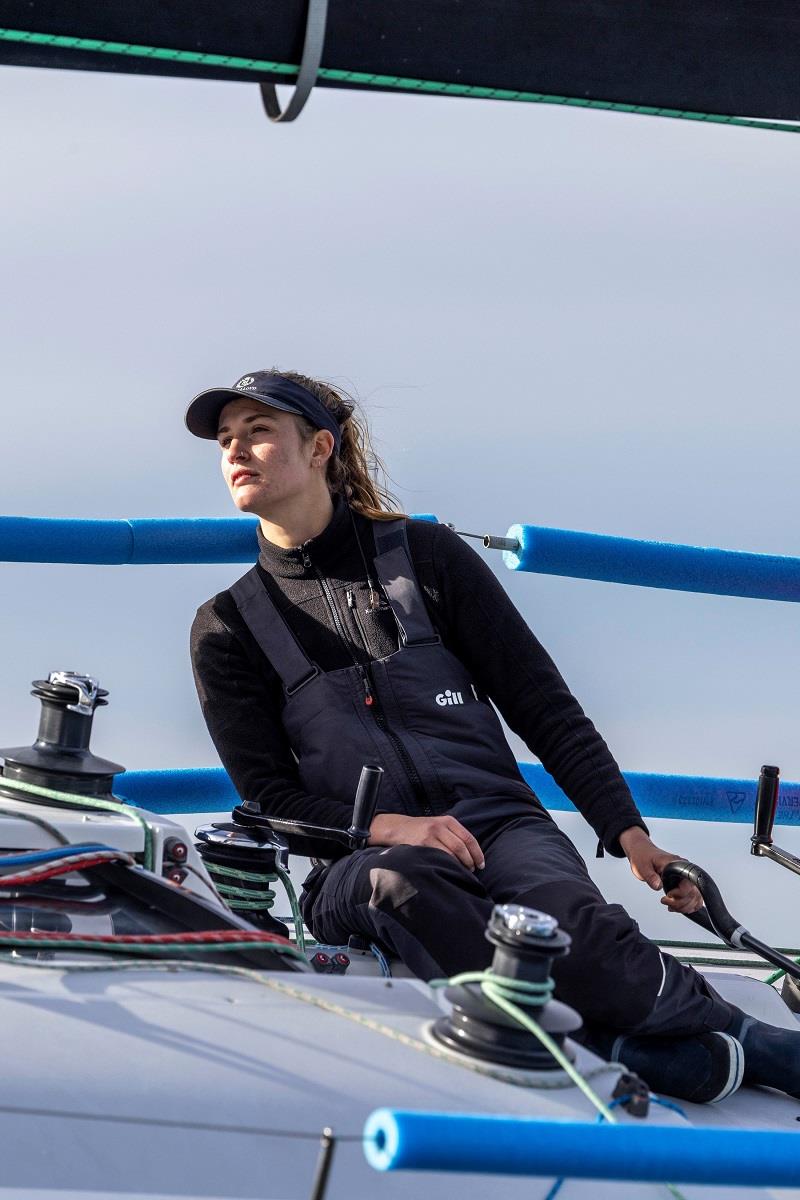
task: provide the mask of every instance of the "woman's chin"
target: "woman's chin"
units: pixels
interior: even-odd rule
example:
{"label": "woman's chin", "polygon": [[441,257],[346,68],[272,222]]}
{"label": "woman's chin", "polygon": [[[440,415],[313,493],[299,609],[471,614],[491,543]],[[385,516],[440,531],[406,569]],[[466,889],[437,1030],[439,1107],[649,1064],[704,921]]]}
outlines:
{"label": "woman's chin", "polygon": [[232,495],[234,504],[238,510],[244,513],[255,513],[258,506],[257,497],[247,495],[247,489],[240,489]]}

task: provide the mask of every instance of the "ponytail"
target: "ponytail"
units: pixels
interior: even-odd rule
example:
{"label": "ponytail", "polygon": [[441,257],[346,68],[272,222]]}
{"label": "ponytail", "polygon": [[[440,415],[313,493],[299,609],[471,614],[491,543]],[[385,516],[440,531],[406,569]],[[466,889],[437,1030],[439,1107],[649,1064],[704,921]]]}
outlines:
{"label": "ponytail", "polygon": [[[333,415],[341,430],[341,443],[339,451],[334,450],[327,464],[326,480],[332,496],[342,495],[353,510],[373,520],[389,520],[406,515],[399,509],[399,504],[386,485],[387,474],[384,464],[373,448],[366,416],[357,412],[356,402],[345,393],[325,382],[316,380],[296,372],[275,370],[273,373],[299,384],[315,395]],[[317,431],[315,426],[299,414],[296,418],[302,439],[308,442]]]}

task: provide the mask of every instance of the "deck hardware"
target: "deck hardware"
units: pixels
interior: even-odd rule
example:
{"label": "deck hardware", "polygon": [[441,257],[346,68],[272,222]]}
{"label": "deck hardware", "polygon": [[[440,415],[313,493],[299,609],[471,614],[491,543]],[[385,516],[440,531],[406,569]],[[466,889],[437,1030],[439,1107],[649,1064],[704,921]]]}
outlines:
{"label": "deck hardware", "polygon": [[331,1128],[324,1127],[320,1140],[320,1150],[317,1162],[316,1173],[311,1193],[310,1200],[323,1200],[326,1194],[328,1180],[336,1144],[336,1140]]}

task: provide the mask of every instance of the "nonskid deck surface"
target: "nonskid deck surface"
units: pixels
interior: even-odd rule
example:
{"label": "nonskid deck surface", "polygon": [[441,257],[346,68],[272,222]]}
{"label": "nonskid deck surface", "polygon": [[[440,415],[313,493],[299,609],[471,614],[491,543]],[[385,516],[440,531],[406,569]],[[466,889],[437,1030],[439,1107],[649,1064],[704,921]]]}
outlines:
{"label": "nonskid deck surface", "polygon": [[[0,976],[0,1020],[9,1050],[4,1057],[5,1104],[0,1104],[7,1153],[1,1195],[45,1200],[108,1195],[110,1172],[118,1195],[293,1200],[310,1195],[322,1128],[332,1126],[340,1140],[326,1200],[352,1200],[359,1196],[436,1200],[460,1200],[470,1189],[484,1195],[488,1183],[506,1200],[544,1200],[554,1180],[403,1172],[377,1175],[366,1163],[360,1134],[371,1111],[384,1107],[595,1122],[596,1112],[589,1101],[557,1072],[532,1080],[521,1073],[458,1059],[430,1041],[428,1029],[447,1001],[392,961],[393,979],[381,979],[381,963],[371,954],[348,949],[351,964],[346,975],[205,972],[191,968],[177,972],[136,964],[82,972],[51,963],[34,966],[6,961]],[[743,1090],[718,1106],[681,1105],[684,1115],[653,1105],[649,1123],[797,1131],[800,1103],[768,1090]],[[721,993],[762,1019],[789,1027],[797,1023],[776,992],[730,966],[719,972],[703,964]],[[559,1192],[560,1200],[664,1197],[663,1185],[569,1180]],[[608,1104],[619,1074],[578,1046],[576,1064],[602,1100]],[[135,853],[141,832],[124,816],[90,816],[92,836],[126,837]],[[681,1185],[686,1200],[716,1200],[770,1192]],[[2,825],[20,847],[39,833],[26,822],[6,817]],[[77,842],[87,836],[86,818],[52,811]],[[734,952],[703,946],[699,958],[736,963]],[[159,818],[159,842],[177,828],[166,818]],[[634,1119],[616,1109],[622,1124]]]}
{"label": "nonskid deck surface", "polygon": [[[366,1116],[378,1106],[595,1121],[594,1109],[575,1088],[532,1087],[481,1074],[428,1045],[425,1029],[440,1013],[438,997],[419,981],[263,973],[262,983],[232,975],[141,969],[85,973],[9,965],[0,976],[0,1022],[15,1053],[5,1055],[5,1083],[6,1183],[18,1195],[32,1195],[56,1182],[83,1195],[102,1193],[113,1164],[114,1189],[138,1194],[292,1200],[309,1195],[321,1129],[330,1125],[341,1138],[327,1200],[349,1200],[362,1196],[455,1200],[471,1189],[487,1190],[488,1178],[413,1172],[376,1176],[366,1164],[359,1138]],[[686,1117],[654,1106],[650,1122],[796,1130],[800,1104],[776,1093],[748,1089],[718,1106],[682,1106]],[[776,1023],[787,1023],[779,997],[753,980],[714,978],[721,991]],[[653,1185],[569,1181],[560,1194],[565,1198],[664,1197],[664,1189]],[[505,1200],[544,1200],[552,1180],[504,1178],[490,1182]],[[769,1192],[681,1186],[687,1200],[710,1200]],[[617,1078],[614,1071],[592,1076],[592,1086],[607,1103]],[[577,1067],[590,1075],[601,1061],[579,1048]]]}

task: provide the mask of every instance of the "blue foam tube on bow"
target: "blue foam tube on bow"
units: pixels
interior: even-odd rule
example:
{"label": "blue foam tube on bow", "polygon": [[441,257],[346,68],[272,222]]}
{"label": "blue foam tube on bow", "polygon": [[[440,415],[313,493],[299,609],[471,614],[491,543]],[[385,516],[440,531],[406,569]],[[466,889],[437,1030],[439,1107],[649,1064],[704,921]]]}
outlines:
{"label": "blue foam tube on bow", "polygon": [[697,547],[518,524],[510,528],[507,536],[518,541],[517,551],[503,551],[505,566],[515,570],[674,590],[796,602],[800,601],[800,558]]}
{"label": "blue foam tube on bow", "polygon": [[106,565],[137,564],[253,562],[258,553],[256,533],[257,519],[248,517],[233,518],[100,520],[36,518],[0,516],[0,561]]}
{"label": "blue foam tube on bow", "polygon": [[[99,565],[150,564],[252,563],[258,555],[257,518],[246,516],[230,518],[195,518],[112,519],[102,520],[0,516],[0,562],[66,563]],[[417,514],[414,519],[437,522],[434,514]]]}
{"label": "blue foam tube on bow", "polygon": [[184,814],[228,811],[241,802],[226,771],[222,768],[129,771],[117,776],[114,781],[114,795],[129,803],[155,813],[168,814]]}
{"label": "blue foam tube on bow", "polygon": [[[637,806],[644,816],[748,824],[752,826],[757,788],[756,780],[717,779],[627,772],[625,777]],[[130,803],[157,813],[167,814],[217,812],[232,808],[240,802],[231,780],[222,767],[213,768],[129,771],[116,776],[113,793]],[[517,764],[523,777],[546,807],[555,811],[574,811],[574,806],[541,765],[521,762]],[[783,781],[781,787],[775,824],[800,824],[800,784]]]}
{"label": "blue foam tube on bow", "polygon": [[630,1181],[790,1187],[800,1185],[800,1156],[795,1132],[633,1124],[603,1125],[579,1121],[380,1109],[370,1115],[363,1130],[366,1160],[377,1170],[418,1170]]}

